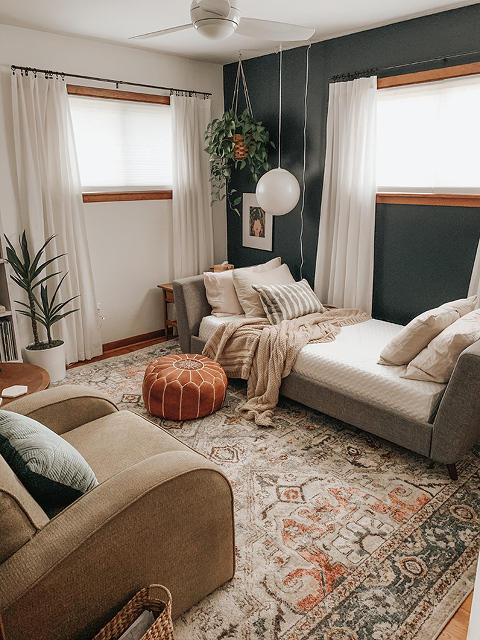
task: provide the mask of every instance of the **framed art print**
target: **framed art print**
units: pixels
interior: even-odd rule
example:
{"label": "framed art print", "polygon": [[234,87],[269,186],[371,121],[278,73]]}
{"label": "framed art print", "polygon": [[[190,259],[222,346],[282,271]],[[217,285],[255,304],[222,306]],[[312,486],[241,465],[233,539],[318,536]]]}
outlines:
{"label": "framed art print", "polygon": [[267,213],[259,206],[254,193],[243,193],[243,207],[242,211],[243,217],[243,246],[269,251],[272,251],[273,221],[273,216]]}

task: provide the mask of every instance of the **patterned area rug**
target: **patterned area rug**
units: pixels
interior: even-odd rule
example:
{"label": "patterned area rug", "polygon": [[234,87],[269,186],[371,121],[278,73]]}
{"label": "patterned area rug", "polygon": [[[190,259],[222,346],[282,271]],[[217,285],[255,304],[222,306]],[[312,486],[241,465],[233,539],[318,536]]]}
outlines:
{"label": "patterned area rug", "polygon": [[[219,464],[231,481],[235,496],[237,562],[236,577],[182,616],[175,624],[175,640],[218,640],[232,638],[247,640],[408,640],[433,640],[472,588],[480,538],[480,461],[475,451],[466,456],[459,465],[459,481],[451,482],[445,467],[294,402],[282,399],[275,414],[275,428],[263,429],[237,415],[235,410],[245,398],[245,382],[230,381],[227,399],[219,412],[202,419],[177,423],[154,418],[159,425],[174,432],[175,436]],[[121,356],[71,369],[63,383],[85,384],[106,392],[119,406],[147,416],[140,393],[146,364],[158,357],[179,350],[176,340]]]}

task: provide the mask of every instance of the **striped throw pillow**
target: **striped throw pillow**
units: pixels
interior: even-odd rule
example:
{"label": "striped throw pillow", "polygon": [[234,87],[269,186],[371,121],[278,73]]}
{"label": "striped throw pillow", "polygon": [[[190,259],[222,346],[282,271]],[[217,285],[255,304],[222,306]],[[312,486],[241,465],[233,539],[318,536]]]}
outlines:
{"label": "striped throw pillow", "polygon": [[258,293],[267,317],[272,325],[279,324],[282,320],[286,320],[295,318],[312,313],[322,313],[325,309],[305,279],[302,281],[290,284],[268,285],[252,285],[254,290]]}

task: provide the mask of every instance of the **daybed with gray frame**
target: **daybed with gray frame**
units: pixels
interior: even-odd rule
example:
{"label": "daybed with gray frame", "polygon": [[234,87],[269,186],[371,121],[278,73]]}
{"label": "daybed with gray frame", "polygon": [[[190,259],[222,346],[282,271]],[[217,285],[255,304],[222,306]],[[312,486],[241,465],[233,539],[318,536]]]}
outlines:
{"label": "daybed with gray frame", "polygon": [[[436,411],[430,421],[414,420],[384,406],[348,394],[340,390],[335,385],[321,384],[293,370],[283,381],[280,390],[282,395],[418,453],[428,457],[437,462],[446,464],[451,478],[455,480],[457,476],[456,463],[479,441],[480,429],[480,340],[462,352]],[[173,281],[173,286],[177,317],[180,346],[184,353],[201,353],[206,341],[198,337],[200,325],[204,317],[212,313],[206,297],[203,275]]]}

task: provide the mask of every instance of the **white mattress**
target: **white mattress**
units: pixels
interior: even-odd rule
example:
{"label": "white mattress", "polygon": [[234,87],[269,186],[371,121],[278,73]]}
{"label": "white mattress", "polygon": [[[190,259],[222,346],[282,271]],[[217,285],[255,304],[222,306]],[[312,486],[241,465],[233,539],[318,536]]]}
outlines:
{"label": "white mattress", "polygon": [[[302,375],[357,398],[368,401],[402,414],[409,418],[422,421],[432,421],[446,386],[438,383],[403,379],[398,376],[405,370],[404,366],[391,367],[377,364],[378,357],[381,350],[400,330],[403,326],[373,319],[362,323],[342,328],[340,333],[333,342],[307,345],[300,352],[293,370]],[[212,316],[203,318],[199,332],[199,337],[206,341],[221,323],[242,319],[244,315],[219,318]]]}

